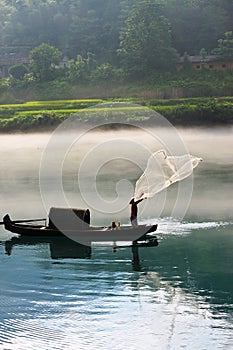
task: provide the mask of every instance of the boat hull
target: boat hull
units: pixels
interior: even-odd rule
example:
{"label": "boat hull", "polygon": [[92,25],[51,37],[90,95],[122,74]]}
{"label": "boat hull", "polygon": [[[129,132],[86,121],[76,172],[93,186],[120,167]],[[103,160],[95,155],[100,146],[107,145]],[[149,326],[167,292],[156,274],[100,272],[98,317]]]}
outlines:
{"label": "boat hull", "polygon": [[157,225],[140,225],[137,227],[123,226],[119,229],[112,229],[109,227],[92,227],[90,226],[86,229],[69,230],[65,230],[65,229],[61,231],[55,228],[51,228],[47,226],[37,225],[20,224],[15,222],[10,219],[9,215],[6,215],[3,219],[5,229],[13,233],[18,234],[22,236],[39,237],[54,237],[65,236],[82,244],[88,245],[94,242],[122,241],[131,241],[133,242],[139,240],[148,239],[147,235],[156,231],[157,229]]}

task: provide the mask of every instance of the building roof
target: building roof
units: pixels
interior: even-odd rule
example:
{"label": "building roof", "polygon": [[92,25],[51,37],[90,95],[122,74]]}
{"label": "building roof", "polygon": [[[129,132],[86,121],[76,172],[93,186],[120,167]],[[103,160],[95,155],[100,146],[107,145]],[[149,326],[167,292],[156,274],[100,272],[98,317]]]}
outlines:
{"label": "building roof", "polygon": [[[223,57],[221,57],[214,55],[207,55],[204,57],[200,55],[193,55],[189,56],[188,54],[187,58],[188,57],[189,62],[194,63],[206,63],[210,62],[217,61],[229,60],[229,58],[227,59]],[[185,56],[183,56],[179,58],[178,63],[183,63],[185,58]],[[233,61],[233,56],[232,59]]]}

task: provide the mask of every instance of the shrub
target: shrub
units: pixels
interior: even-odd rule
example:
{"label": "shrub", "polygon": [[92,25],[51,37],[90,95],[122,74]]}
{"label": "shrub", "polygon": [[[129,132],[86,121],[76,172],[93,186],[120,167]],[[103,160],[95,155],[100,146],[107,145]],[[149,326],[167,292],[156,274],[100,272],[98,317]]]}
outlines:
{"label": "shrub", "polygon": [[26,66],[22,64],[16,64],[14,65],[9,68],[9,72],[12,77],[16,79],[21,80],[23,79],[26,73],[28,73],[28,70]]}

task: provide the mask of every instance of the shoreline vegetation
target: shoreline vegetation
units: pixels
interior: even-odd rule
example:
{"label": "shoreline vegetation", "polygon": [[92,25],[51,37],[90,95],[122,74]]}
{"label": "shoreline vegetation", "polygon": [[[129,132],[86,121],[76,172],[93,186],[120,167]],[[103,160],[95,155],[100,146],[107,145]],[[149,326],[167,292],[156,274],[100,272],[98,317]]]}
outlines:
{"label": "shoreline vegetation", "polygon": [[[62,1],[41,0],[33,1],[24,0],[10,1],[1,1],[1,11],[0,39],[1,43],[0,64],[0,132],[18,132],[52,130],[71,115],[75,113],[82,123],[91,122],[108,124],[108,129],[125,122],[142,126],[150,125],[156,126],[157,122],[154,111],[159,113],[174,125],[189,126],[213,126],[233,124],[232,98],[233,94],[233,52],[232,1],[202,0],[166,0],[135,0],[105,1],[90,0]],[[122,103],[116,114],[101,110],[90,113],[87,107],[117,103]],[[123,109],[123,102],[137,105],[129,110]],[[146,107],[152,113],[142,111],[141,107]]]}
{"label": "shoreline vegetation", "polygon": [[175,126],[181,126],[185,127],[196,126],[207,126],[211,127],[220,125],[224,126],[233,124],[233,97],[206,98],[190,98],[168,99],[142,99],[138,98],[124,99],[105,99],[67,100],[39,101],[35,101],[13,104],[4,104],[0,105],[0,133],[14,132],[45,131],[54,129],[67,118],[74,114],[81,123],[89,123],[108,124],[109,128],[126,123],[141,126],[156,125],[156,114],[151,111],[157,112],[164,117]]}

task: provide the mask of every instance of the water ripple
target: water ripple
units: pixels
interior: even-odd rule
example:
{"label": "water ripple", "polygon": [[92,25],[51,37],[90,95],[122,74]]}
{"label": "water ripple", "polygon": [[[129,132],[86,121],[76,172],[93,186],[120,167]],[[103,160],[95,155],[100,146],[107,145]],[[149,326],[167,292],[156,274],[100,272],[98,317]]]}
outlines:
{"label": "water ripple", "polygon": [[193,235],[172,236],[161,242],[159,247],[139,250],[144,268],[140,271],[132,271],[131,252],[126,249],[113,253],[105,247],[94,250],[92,260],[63,260],[56,263],[49,258],[47,246],[21,248],[16,246],[12,256],[0,255],[1,262],[0,267],[1,282],[0,297],[0,350],[29,350],[33,349],[52,350],[75,350],[79,349],[95,350],[123,350],[127,343],[127,349],[134,350],[144,349],[151,350],[171,350],[179,347],[193,350],[218,349],[228,350],[232,340],[232,330],[233,318],[231,286],[228,282],[232,270],[230,243],[227,239],[216,257],[211,253],[211,247],[216,248],[220,235],[213,233],[216,227],[208,228],[209,224],[194,228],[191,222],[187,229],[193,229]]}

